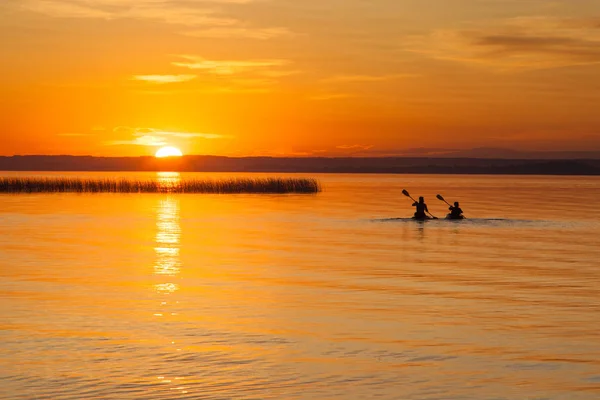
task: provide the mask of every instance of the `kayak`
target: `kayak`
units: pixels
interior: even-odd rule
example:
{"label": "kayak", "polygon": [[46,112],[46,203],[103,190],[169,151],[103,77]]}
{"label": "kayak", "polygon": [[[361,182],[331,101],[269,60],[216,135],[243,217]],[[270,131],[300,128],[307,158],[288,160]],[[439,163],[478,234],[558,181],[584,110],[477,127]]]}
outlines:
{"label": "kayak", "polygon": [[423,217],[419,217],[413,216],[412,219],[418,221],[424,221],[431,220],[436,219],[428,216]]}
{"label": "kayak", "polygon": [[[433,218],[428,216],[422,217],[416,217],[414,216],[410,219],[417,221],[422,221],[435,220],[439,218]],[[445,219],[448,220],[463,220],[467,218],[461,215],[460,217],[454,217],[450,214],[448,214]]]}

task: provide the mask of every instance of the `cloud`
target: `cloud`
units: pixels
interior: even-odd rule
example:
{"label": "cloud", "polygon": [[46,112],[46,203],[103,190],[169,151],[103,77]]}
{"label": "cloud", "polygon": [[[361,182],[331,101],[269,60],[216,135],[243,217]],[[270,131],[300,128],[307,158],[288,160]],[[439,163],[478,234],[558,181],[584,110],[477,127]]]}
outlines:
{"label": "cloud", "polygon": [[345,150],[368,150],[373,148],[375,146],[373,145],[357,145],[359,144],[350,145],[344,144],[346,145],[342,145],[336,146],[336,149]]}
{"label": "cloud", "polygon": [[221,87],[217,87],[210,90],[211,93],[225,94],[229,94],[233,93],[238,94],[261,94],[270,93],[274,91],[272,88],[264,87],[250,87],[228,86],[223,86]]}
{"label": "cloud", "polygon": [[279,27],[260,27],[252,28],[239,19],[225,16],[220,8],[229,4],[249,4],[257,0],[204,0],[195,2],[183,0],[21,0],[18,8],[56,18],[77,18],[113,20],[119,19],[142,20],[148,20],[173,25],[185,26],[190,29],[181,33],[186,35],[213,38],[237,38],[266,39],[291,34],[287,28]]}
{"label": "cloud", "polygon": [[220,75],[230,75],[242,72],[260,70],[258,71],[268,70],[285,66],[291,63],[287,60],[279,59],[247,60],[238,60],[224,61],[208,60],[201,57],[190,55],[183,55],[179,56],[186,61],[175,62],[171,63],[175,66],[196,70],[202,70]]}
{"label": "cloud", "polygon": [[286,28],[249,28],[233,26],[228,27],[215,27],[197,30],[185,31],[181,33],[188,36],[207,38],[245,38],[250,39],[265,40],[283,36],[291,36],[292,32]]}
{"label": "cloud", "polygon": [[278,82],[277,78],[299,73],[299,71],[292,71],[285,68],[291,63],[289,60],[279,59],[237,60],[209,60],[199,56],[189,55],[180,55],[181,61],[174,61],[172,65],[182,68],[186,68],[197,71],[214,74],[218,75],[222,77],[219,82],[220,86],[208,90],[214,93],[263,93],[272,92],[275,86]]}
{"label": "cloud", "polygon": [[20,7],[27,10],[44,14],[51,17],[68,18],[117,19],[130,19],[153,20],[161,21],[165,23],[190,26],[200,26],[204,25],[217,26],[229,26],[237,24],[238,20],[231,18],[216,17],[214,8],[209,4],[248,3],[252,1],[205,0],[195,5],[191,2],[171,0],[68,0],[22,0]]}
{"label": "cloud", "polygon": [[[300,73],[298,70],[288,70],[284,68],[292,62],[284,59],[233,60],[210,60],[196,55],[179,55],[180,61],[172,61],[172,66],[189,69],[199,73],[210,74],[215,74],[220,76],[216,86],[212,84],[194,88],[193,92],[201,91],[207,93],[265,93],[274,91],[274,86],[279,83],[278,78]],[[159,85],[186,82],[196,79],[200,75],[190,74],[177,74],[173,75],[135,75],[130,79],[138,81]],[[150,92],[144,91],[144,93],[163,94],[167,91],[160,90]]]}
{"label": "cloud", "polygon": [[154,131],[157,133],[162,135],[176,137],[189,139],[193,138],[212,139],[218,139],[229,138],[230,136],[218,134],[210,133],[196,133],[178,132],[158,131]]}
{"label": "cloud", "polygon": [[323,101],[332,100],[343,99],[347,98],[356,97],[356,95],[355,94],[347,93],[326,93],[322,94],[316,95],[308,97],[310,100]]}
{"label": "cloud", "polygon": [[267,70],[265,71],[260,71],[259,75],[272,78],[279,78],[303,73],[303,71],[297,70]]}
{"label": "cloud", "polygon": [[394,80],[398,79],[418,77],[420,75],[412,74],[391,74],[389,75],[340,75],[327,78],[323,79],[322,82],[335,83],[365,82],[380,82]]}
{"label": "cloud", "polygon": [[118,126],[113,129],[113,132],[118,134],[125,135],[132,135],[137,133],[140,128],[133,128],[125,126]]}
{"label": "cloud", "polygon": [[144,135],[128,140],[117,140],[108,142],[109,145],[129,145],[150,146],[163,146],[168,144],[164,138],[155,136],[148,135]]}
{"label": "cloud", "polygon": [[20,8],[23,9],[47,15],[47,16],[65,18],[94,18],[107,19],[111,18],[111,13],[100,8],[87,5],[86,2],[73,2],[53,0],[25,0],[20,4]]}
{"label": "cloud", "polygon": [[190,81],[198,77],[195,75],[135,75],[130,79],[134,80],[146,82],[150,83],[159,84],[177,83]]}
{"label": "cloud", "polygon": [[123,136],[129,137],[129,139],[121,140],[115,140],[107,142],[108,145],[128,145],[151,146],[163,146],[169,144],[170,141],[174,139],[190,140],[195,139],[205,139],[209,140],[214,139],[221,139],[230,138],[230,136],[212,133],[179,132],[175,131],[170,131],[152,128],[136,128],[124,126],[120,126],[113,129],[113,132]]}
{"label": "cloud", "polygon": [[414,37],[405,44],[405,49],[437,59],[482,66],[499,70],[547,69],[600,63],[600,24],[598,19],[582,18],[528,17],[520,17],[502,20],[484,25],[472,25],[460,30],[438,30],[427,36]]}

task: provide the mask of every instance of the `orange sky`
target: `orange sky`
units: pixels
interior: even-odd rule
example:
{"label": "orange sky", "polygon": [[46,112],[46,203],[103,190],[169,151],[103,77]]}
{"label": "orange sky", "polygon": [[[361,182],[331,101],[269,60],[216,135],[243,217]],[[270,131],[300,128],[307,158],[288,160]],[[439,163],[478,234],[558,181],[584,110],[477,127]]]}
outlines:
{"label": "orange sky", "polygon": [[0,116],[1,154],[153,155],[158,145],[175,145],[188,154],[253,155],[390,155],[412,147],[461,148],[488,146],[533,150],[600,149],[600,1],[592,0],[163,0],[1,0],[0,5]]}

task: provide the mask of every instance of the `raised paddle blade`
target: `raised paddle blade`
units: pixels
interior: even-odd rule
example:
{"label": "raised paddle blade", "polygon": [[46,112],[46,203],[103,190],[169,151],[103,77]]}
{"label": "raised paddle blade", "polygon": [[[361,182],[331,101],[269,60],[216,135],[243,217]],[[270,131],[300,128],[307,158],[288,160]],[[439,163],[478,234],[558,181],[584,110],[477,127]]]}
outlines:
{"label": "raised paddle blade", "polygon": [[408,191],[407,190],[403,190],[402,192],[405,196],[410,197],[411,197]]}
{"label": "raised paddle blade", "polygon": [[451,206],[450,203],[447,202],[443,197],[443,196],[438,194],[436,197],[440,200],[444,202],[448,205]]}

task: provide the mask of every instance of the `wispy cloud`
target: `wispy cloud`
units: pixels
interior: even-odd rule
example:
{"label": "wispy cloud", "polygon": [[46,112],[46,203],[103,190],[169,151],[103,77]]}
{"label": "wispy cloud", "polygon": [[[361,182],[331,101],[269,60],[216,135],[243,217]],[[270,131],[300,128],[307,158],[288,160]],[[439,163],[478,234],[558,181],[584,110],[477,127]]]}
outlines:
{"label": "wispy cloud", "polygon": [[274,92],[274,88],[270,87],[249,87],[230,85],[228,86],[223,86],[214,88],[209,91],[210,93],[225,94],[262,94]]}
{"label": "wispy cloud", "polygon": [[131,78],[133,80],[146,82],[156,84],[161,84],[178,83],[190,81],[196,78],[196,75],[136,75]]}
{"label": "wispy cloud", "polygon": [[148,135],[144,135],[140,136],[131,139],[125,140],[116,140],[107,142],[108,145],[126,145],[153,146],[163,146],[169,144],[164,138],[155,136]]}
{"label": "wispy cloud", "polygon": [[236,26],[230,26],[226,27],[214,27],[202,29],[185,31],[181,33],[188,36],[207,38],[245,38],[250,39],[265,40],[283,36],[289,36],[293,33],[287,28],[251,28]]}
{"label": "wispy cloud", "polygon": [[167,0],[163,1],[157,0],[22,0],[20,7],[27,10],[44,14],[52,17],[71,18],[134,19],[162,21],[171,24],[191,26],[231,26],[238,23],[237,19],[230,18],[216,17],[214,8],[210,4],[247,3],[251,1],[204,0],[195,4],[190,2]]}
{"label": "wispy cloud", "polygon": [[334,76],[327,78],[323,79],[322,82],[333,83],[369,82],[380,82],[401,79],[418,77],[420,75],[414,74],[390,74],[388,75],[342,75]]}
{"label": "wispy cloud", "polygon": [[210,133],[196,133],[180,132],[158,131],[154,131],[158,134],[167,136],[183,138],[188,139],[198,138],[205,139],[218,139],[229,138],[230,136],[218,134]]}
{"label": "wispy cloud", "polygon": [[373,145],[363,145],[355,144],[351,145],[346,144],[342,145],[336,146],[336,149],[345,150],[368,150],[373,148],[375,146]]}
{"label": "wispy cloud", "polygon": [[438,30],[428,36],[414,37],[408,41],[406,49],[438,59],[483,66],[500,70],[518,70],[556,68],[600,63],[600,20],[581,18],[531,17],[519,17],[481,24],[471,25],[459,30]]}
{"label": "wispy cloud", "polygon": [[268,39],[279,36],[289,35],[290,31],[284,27],[251,27],[247,23],[236,18],[226,16],[221,8],[229,4],[249,4],[257,0],[205,0],[197,1],[175,0],[20,0],[18,8],[56,18],[80,18],[114,20],[118,19],[141,20],[148,20],[172,25],[185,26],[187,30],[178,29],[181,34],[193,36],[213,38],[235,38]]}
{"label": "wispy cloud", "polygon": [[164,130],[152,128],[136,128],[124,126],[120,126],[113,129],[113,132],[126,137],[124,140],[113,140],[105,143],[109,145],[128,145],[151,146],[163,146],[168,144],[174,139],[184,140],[201,139],[221,139],[230,138],[230,136],[211,133],[181,132]]}
{"label": "wispy cloud", "polygon": [[324,93],[322,94],[314,95],[309,97],[310,100],[320,101],[335,100],[356,97],[356,94],[348,93]]}
{"label": "wispy cloud", "polygon": [[280,78],[303,73],[303,71],[299,70],[262,70],[264,71],[260,71],[260,75],[265,77],[276,78]]}
{"label": "wispy cloud", "polygon": [[84,1],[74,2],[58,0],[23,0],[19,5],[20,8],[26,10],[44,14],[51,17],[68,18],[94,18],[107,19],[111,18],[111,12],[107,11],[100,7],[95,7]]}
{"label": "wispy cloud", "polygon": [[237,73],[249,71],[264,70],[268,71],[274,68],[279,68],[287,65],[290,63],[288,60],[278,59],[248,60],[232,60],[226,61],[208,60],[201,57],[190,55],[181,55],[180,57],[186,61],[173,62],[172,64],[175,66],[196,70],[202,70],[214,73],[220,75],[231,75]]}
{"label": "wispy cloud", "polygon": [[171,64],[177,67],[190,69],[205,74],[213,74],[220,75],[219,86],[206,90],[216,93],[265,93],[274,91],[276,86],[283,77],[299,73],[300,71],[286,69],[292,62],[284,59],[261,59],[239,60],[210,60],[203,57],[192,55],[179,55],[181,61],[175,61]]}

